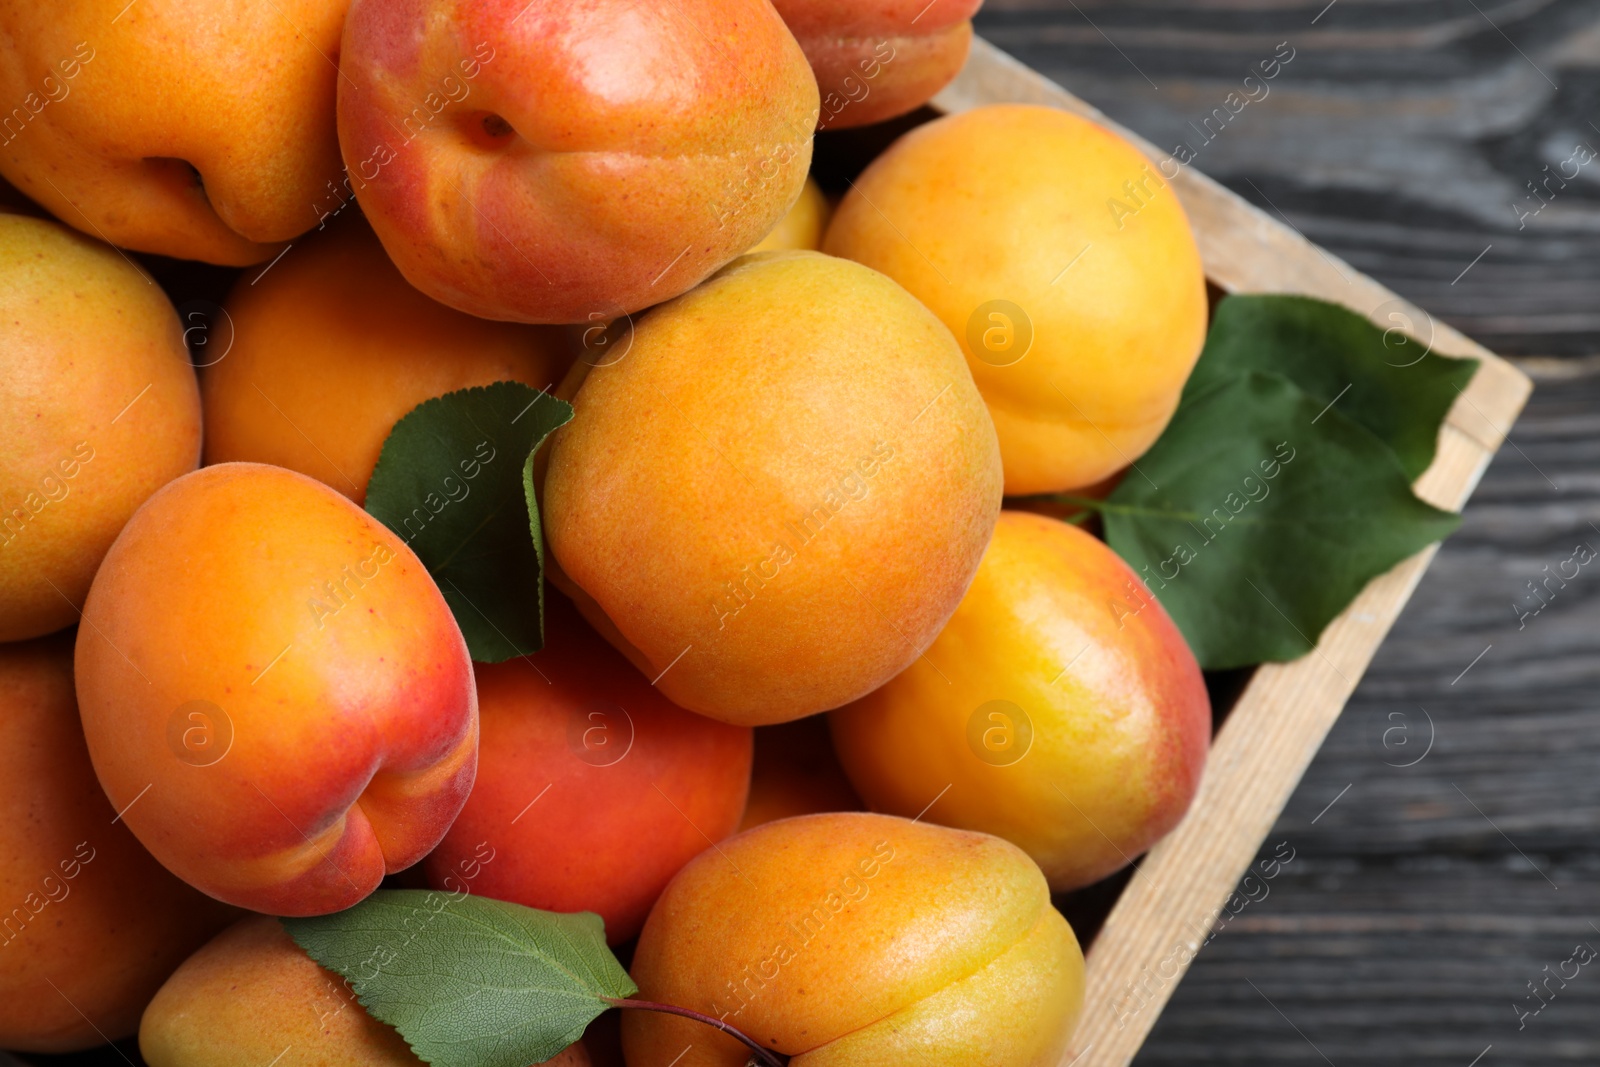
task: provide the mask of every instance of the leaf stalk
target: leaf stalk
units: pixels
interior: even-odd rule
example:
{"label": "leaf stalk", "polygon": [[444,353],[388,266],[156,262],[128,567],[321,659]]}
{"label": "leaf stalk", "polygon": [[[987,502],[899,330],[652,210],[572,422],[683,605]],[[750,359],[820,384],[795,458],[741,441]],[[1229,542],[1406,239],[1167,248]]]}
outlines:
{"label": "leaf stalk", "polygon": [[717,1018],[691,1009],[650,1001],[625,998],[601,997],[603,1001],[617,1008],[643,1010],[675,1015],[691,1019],[713,1027],[729,1035],[751,1049],[764,1067],[787,1067],[789,1058],[763,1046],[747,1035]]}

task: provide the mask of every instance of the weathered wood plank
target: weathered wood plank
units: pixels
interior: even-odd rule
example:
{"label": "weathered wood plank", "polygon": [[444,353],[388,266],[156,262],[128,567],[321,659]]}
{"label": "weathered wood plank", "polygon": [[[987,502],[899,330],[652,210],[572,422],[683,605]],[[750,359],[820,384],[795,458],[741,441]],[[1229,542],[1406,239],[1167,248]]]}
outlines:
{"label": "weathered wood plank", "polygon": [[[1600,283],[1600,159],[1534,197],[1527,183],[1544,181],[1582,143],[1600,150],[1600,6],[1592,0],[1396,0],[1381,3],[1359,0],[1199,0],[1179,5],[1156,0],[988,0],[978,24],[988,40],[1163,147],[1189,143],[1198,153],[1195,165],[1260,207],[1281,209],[1307,237],[1500,353],[1591,354],[1600,335],[1600,308],[1591,298]],[[1295,51],[1294,59],[1215,135],[1196,130],[1282,41]],[[1491,243],[1495,247],[1463,277],[1457,277]]]}

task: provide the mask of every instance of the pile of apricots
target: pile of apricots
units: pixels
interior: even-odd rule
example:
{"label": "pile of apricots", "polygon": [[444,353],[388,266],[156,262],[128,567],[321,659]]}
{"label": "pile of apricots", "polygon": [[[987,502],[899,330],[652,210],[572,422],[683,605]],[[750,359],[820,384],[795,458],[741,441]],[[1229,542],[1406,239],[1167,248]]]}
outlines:
{"label": "pile of apricots", "polygon": [[[1111,549],[1039,496],[1103,493],[1166,427],[1203,343],[1208,306],[1198,247],[1178,201],[1132,145],[1086,119],[1040,106],[1002,105],[906,121],[962,70],[978,0],[87,0],[66,6],[0,0],[0,907],[0,1049],[57,1054],[115,1042],[153,1067],[415,1066],[408,1044],[295,945],[275,917],[337,913],[384,886],[447,889],[559,912],[596,912],[645,997],[713,1015],[802,1066],[896,1064],[1054,1067],[1083,1007],[1083,955],[1052,897],[1111,876],[1173,829],[1196,793],[1212,730],[1202,672],[1168,615]],[[535,457],[544,552],[544,649],[503,663],[474,663],[450,605],[404,535],[362,510],[369,481],[394,424],[429,398],[505,380],[551,391],[575,412]],[[743,1045],[688,1018],[631,1011],[549,1062],[661,1067],[744,1064]],[[906,131],[849,181],[812,169],[813,150],[889,119]],[[180,309],[196,276],[232,285],[205,315]]]}

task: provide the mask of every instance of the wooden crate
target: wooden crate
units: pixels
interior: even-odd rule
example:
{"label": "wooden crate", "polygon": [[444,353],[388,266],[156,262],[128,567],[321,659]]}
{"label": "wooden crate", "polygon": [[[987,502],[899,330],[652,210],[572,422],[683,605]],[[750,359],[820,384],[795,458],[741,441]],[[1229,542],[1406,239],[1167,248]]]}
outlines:
{"label": "wooden crate", "polygon": [[[1144,858],[1087,949],[1088,989],[1084,1015],[1061,1067],[1122,1067],[1131,1061],[1262,844],[1351,693],[1433,557],[1434,545],[1375,579],[1325,631],[1313,652],[1292,663],[1264,665],[1255,671],[1218,732],[1197,797],[1183,822]],[[1415,484],[1419,497],[1439,507],[1457,511],[1464,505],[1531,392],[1530,380],[1510,364],[1421,311],[1194,169],[1184,166],[1172,183],[1195,229],[1209,281],[1224,292],[1297,293],[1339,303],[1388,328],[1407,323],[1441,355],[1477,357],[1483,364],[1444,422],[1436,460]],[[986,104],[1017,102],[1061,107],[1119,132],[1158,163],[1166,154],[980,38],[962,74],[932,102],[946,114]]]}

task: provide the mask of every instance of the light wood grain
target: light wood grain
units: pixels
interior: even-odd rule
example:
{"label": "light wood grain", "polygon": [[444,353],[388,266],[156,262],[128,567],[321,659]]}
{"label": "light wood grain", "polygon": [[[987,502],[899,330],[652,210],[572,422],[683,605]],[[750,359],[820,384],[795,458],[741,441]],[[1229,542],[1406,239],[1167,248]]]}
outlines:
{"label": "light wood grain", "polygon": [[[1088,1003],[1062,1067],[1122,1067],[1130,1062],[1262,843],[1436,551],[1430,547],[1375,580],[1324,633],[1314,651],[1294,663],[1258,668],[1217,736],[1199,793],[1181,825],[1145,857],[1088,951]],[[1441,354],[1479,358],[1482,367],[1454,406],[1443,429],[1435,462],[1416,484],[1419,495],[1442,508],[1463,506],[1527,399],[1532,383],[1516,368],[1315,246],[1294,231],[1188,166],[1171,181],[1195,227],[1209,279],[1226,291],[1301,293],[1340,303],[1388,328],[1400,327]],[[1113,127],[1158,163],[1166,156],[1067,92],[979,39],[965,70],[933,103],[948,113],[989,103],[1026,102],[1063,108]]]}

